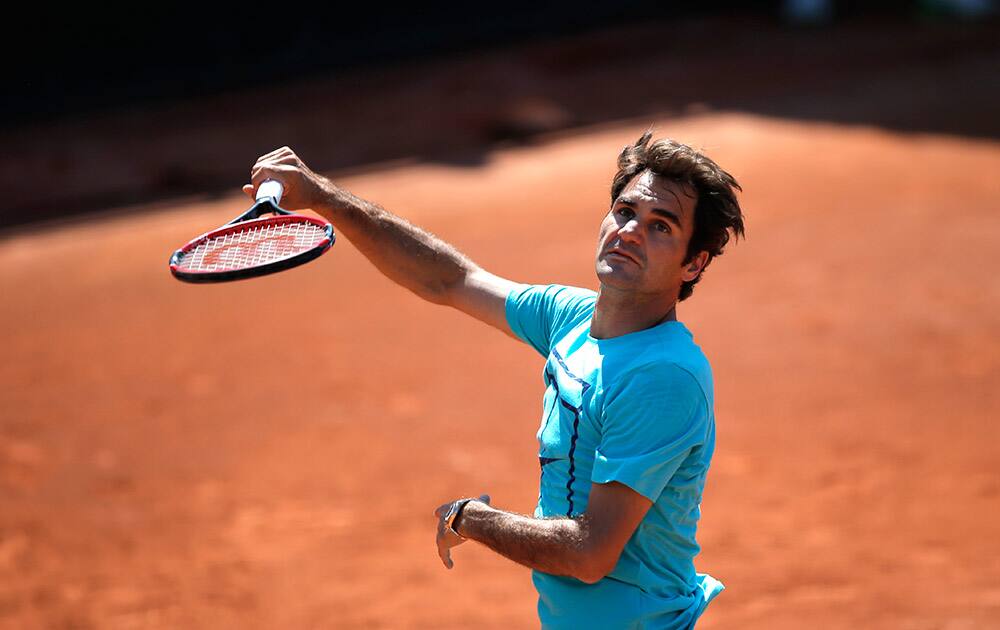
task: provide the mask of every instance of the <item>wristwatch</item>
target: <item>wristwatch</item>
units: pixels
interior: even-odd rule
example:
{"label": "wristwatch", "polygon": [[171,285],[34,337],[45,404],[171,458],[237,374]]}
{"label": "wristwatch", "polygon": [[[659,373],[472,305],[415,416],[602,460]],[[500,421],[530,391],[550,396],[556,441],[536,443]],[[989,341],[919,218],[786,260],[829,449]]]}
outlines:
{"label": "wristwatch", "polygon": [[457,536],[465,541],[465,537],[458,533],[454,526],[461,514],[464,508],[474,498],[465,498],[453,502],[448,512],[445,516],[445,524],[448,529]]}

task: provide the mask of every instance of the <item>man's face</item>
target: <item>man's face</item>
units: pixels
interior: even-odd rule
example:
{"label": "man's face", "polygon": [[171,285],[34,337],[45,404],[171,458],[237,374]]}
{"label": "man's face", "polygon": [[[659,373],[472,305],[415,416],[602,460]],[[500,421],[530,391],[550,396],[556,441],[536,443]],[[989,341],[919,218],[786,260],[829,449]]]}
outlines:
{"label": "man's face", "polygon": [[707,259],[707,254],[700,254],[684,265],[688,244],[693,228],[696,194],[694,190],[646,170],[634,177],[620,193],[601,225],[596,258],[596,271],[602,286],[643,294],[655,294],[676,299],[682,283],[695,278]]}

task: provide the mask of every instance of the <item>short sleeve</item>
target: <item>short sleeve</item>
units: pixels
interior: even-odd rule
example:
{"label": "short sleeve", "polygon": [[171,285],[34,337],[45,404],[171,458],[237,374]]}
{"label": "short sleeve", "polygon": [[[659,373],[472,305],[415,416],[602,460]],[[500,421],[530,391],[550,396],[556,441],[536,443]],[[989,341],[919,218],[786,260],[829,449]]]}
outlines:
{"label": "short sleeve", "polygon": [[506,315],[508,324],[515,335],[530,345],[543,356],[548,356],[552,342],[560,337],[560,332],[564,331],[592,315],[595,298],[595,293],[586,289],[556,285],[518,285],[508,295],[506,301]]}
{"label": "short sleeve", "polygon": [[594,483],[620,482],[655,502],[692,450],[706,441],[710,420],[706,399],[696,379],[682,368],[668,363],[634,370],[617,380],[605,394],[602,432],[591,477]]}

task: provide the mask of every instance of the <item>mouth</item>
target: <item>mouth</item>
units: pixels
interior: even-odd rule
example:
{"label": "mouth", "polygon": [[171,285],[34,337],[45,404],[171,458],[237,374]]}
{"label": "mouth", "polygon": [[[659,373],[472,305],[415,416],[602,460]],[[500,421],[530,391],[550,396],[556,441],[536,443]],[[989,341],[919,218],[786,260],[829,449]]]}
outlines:
{"label": "mouth", "polygon": [[619,259],[631,262],[641,267],[641,264],[636,256],[622,250],[615,248],[606,252],[605,257],[609,258],[613,257]]}

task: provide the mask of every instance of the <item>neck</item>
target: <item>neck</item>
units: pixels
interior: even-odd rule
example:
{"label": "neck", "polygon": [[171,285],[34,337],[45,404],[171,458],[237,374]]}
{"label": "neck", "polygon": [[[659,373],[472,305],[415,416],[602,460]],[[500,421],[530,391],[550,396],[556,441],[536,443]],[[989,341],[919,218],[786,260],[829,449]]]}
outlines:
{"label": "neck", "polygon": [[591,336],[598,339],[607,339],[651,328],[663,322],[676,320],[676,296],[650,295],[627,293],[602,285],[599,290],[591,325]]}

